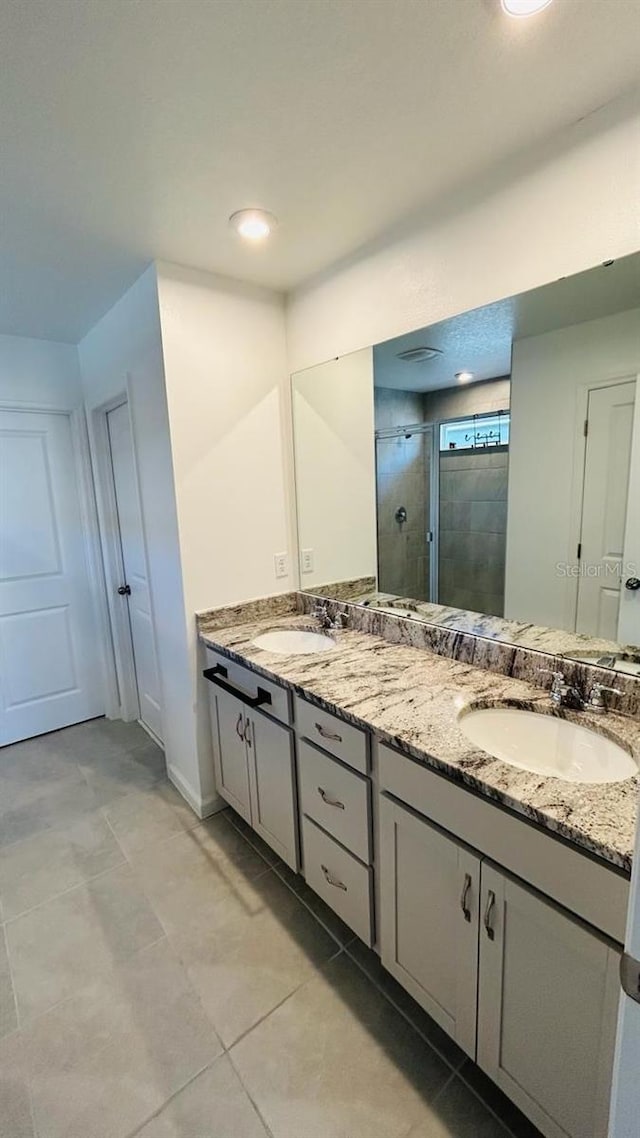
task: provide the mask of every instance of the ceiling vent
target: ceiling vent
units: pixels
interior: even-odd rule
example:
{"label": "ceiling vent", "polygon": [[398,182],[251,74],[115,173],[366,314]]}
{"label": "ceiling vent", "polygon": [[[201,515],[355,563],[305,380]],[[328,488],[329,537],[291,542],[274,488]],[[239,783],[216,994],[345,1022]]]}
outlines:
{"label": "ceiling vent", "polygon": [[397,353],[397,358],[407,362],[426,362],[437,358],[443,354],[441,350],[425,346],[418,346]]}

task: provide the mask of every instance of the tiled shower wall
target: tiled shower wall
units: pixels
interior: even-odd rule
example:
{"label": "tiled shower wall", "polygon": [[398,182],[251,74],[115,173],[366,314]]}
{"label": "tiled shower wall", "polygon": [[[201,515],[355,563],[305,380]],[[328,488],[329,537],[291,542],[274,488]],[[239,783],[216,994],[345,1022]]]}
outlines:
{"label": "tiled shower wall", "polygon": [[[495,615],[503,615],[508,452],[506,447],[499,450],[458,452],[441,456],[440,511],[439,603]],[[423,435],[376,441],[379,591],[420,600],[429,600],[429,553],[430,440]],[[509,409],[510,379],[505,377],[485,382],[424,393],[375,387],[375,428],[381,429]],[[394,511],[401,505],[407,510],[407,522],[397,523]]]}
{"label": "tiled shower wall", "polygon": [[[429,502],[429,442],[424,435],[413,435],[409,438],[380,439],[376,444],[378,556],[379,590],[420,600],[429,600],[429,546],[427,542],[427,522]],[[422,394],[383,388],[377,388],[375,394],[375,429],[423,422]],[[395,518],[395,511],[402,506],[407,510],[407,522],[399,523]]]}
{"label": "tiled shower wall", "polygon": [[504,610],[504,592],[508,473],[508,446],[488,449],[454,451],[440,454],[440,512],[439,603],[446,605],[502,617]]}

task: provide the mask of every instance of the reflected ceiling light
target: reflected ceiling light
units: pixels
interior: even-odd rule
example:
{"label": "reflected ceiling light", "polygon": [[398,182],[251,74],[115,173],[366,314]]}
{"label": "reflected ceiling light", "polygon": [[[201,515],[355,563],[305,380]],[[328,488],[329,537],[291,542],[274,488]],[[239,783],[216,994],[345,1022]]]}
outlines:
{"label": "reflected ceiling light", "polygon": [[507,15],[515,17],[526,17],[534,15],[541,11],[550,5],[553,0],[501,0],[502,9]]}
{"label": "reflected ceiling light", "polygon": [[229,223],[242,238],[254,242],[258,242],[267,238],[276,227],[278,222],[274,215],[262,209],[251,208],[237,211],[230,216]]}
{"label": "reflected ceiling light", "polygon": [[455,377],[460,383],[464,383],[469,382],[474,378],[474,373],[464,370],[459,372],[455,373]]}

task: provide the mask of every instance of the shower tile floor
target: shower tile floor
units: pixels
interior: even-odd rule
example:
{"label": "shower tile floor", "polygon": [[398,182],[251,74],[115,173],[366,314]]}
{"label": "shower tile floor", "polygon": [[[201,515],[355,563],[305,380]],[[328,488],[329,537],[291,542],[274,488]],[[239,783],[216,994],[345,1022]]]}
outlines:
{"label": "shower tile floor", "polygon": [[381,968],[378,961],[230,810],[201,823],[166,779],[163,753],[137,725],[96,720],[0,750],[0,1135],[13,1138],[389,1138],[535,1138],[537,1132]]}

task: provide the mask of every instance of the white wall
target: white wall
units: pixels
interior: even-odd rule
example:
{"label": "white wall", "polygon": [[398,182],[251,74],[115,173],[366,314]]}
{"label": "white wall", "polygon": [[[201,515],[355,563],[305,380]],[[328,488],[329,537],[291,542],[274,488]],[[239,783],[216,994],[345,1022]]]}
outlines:
{"label": "white wall", "polygon": [[136,452],[161,683],[165,753],[171,774],[197,806],[207,797],[201,779],[191,678],[191,654],[185,614],[161,340],[156,271],[152,265],[80,343],[78,348],[90,428],[93,410],[128,390]]}
{"label": "white wall", "polygon": [[514,342],[512,363],[508,525],[505,596],[505,616],[552,627],[574,628],[577,577],[558,577],[557,563],[575,564],[579,538],[584,440],[582,431],[588,387],[609,379],[634,377],[640,369],[640,310],[633,310]]}
{"label": "white wall", "polygon": [[[162,263],[158,265],[158,287],[184,595],[183,602],[189,657],[188,707],[196,710],[201,792],[205,799],[214,792],[206,686],[202,679],[195,624],[195,611],[289,589],[296,583],[291,496],[290,415],[283,298],[275,293],[216,276]],[[275,578],[274,554],[283,552],[289,554],[290,572],[286,578]]]}
{"label": "white wall", "polygon": [[0,401],[20,404],[31,404],[66,410],[73,410],[82,405],[83,397],[77,349],[75,345],[4,335],[0,335]]}
{"label": "white wall", "polygon": [[603,261],[636,251],[640,245],[637,202],[640,196],[640,118],[635,97],[612,105],[572,127],[550,144],[530,153],[490,179],[478,179],[464,193],[447,201],[438,213],[413,219],[401,233],[361,253],[292,294],[288,306],[289,367],[294,371],[430,324],[453,315],[581,271]]}
{"label": "white wall", "polygon": [[314,569],[309,573],[300,572],[302,588],[376,575],[375,453],[374,444],[373,351],[367,348],[292,376],[299,550],[312,550]]}

